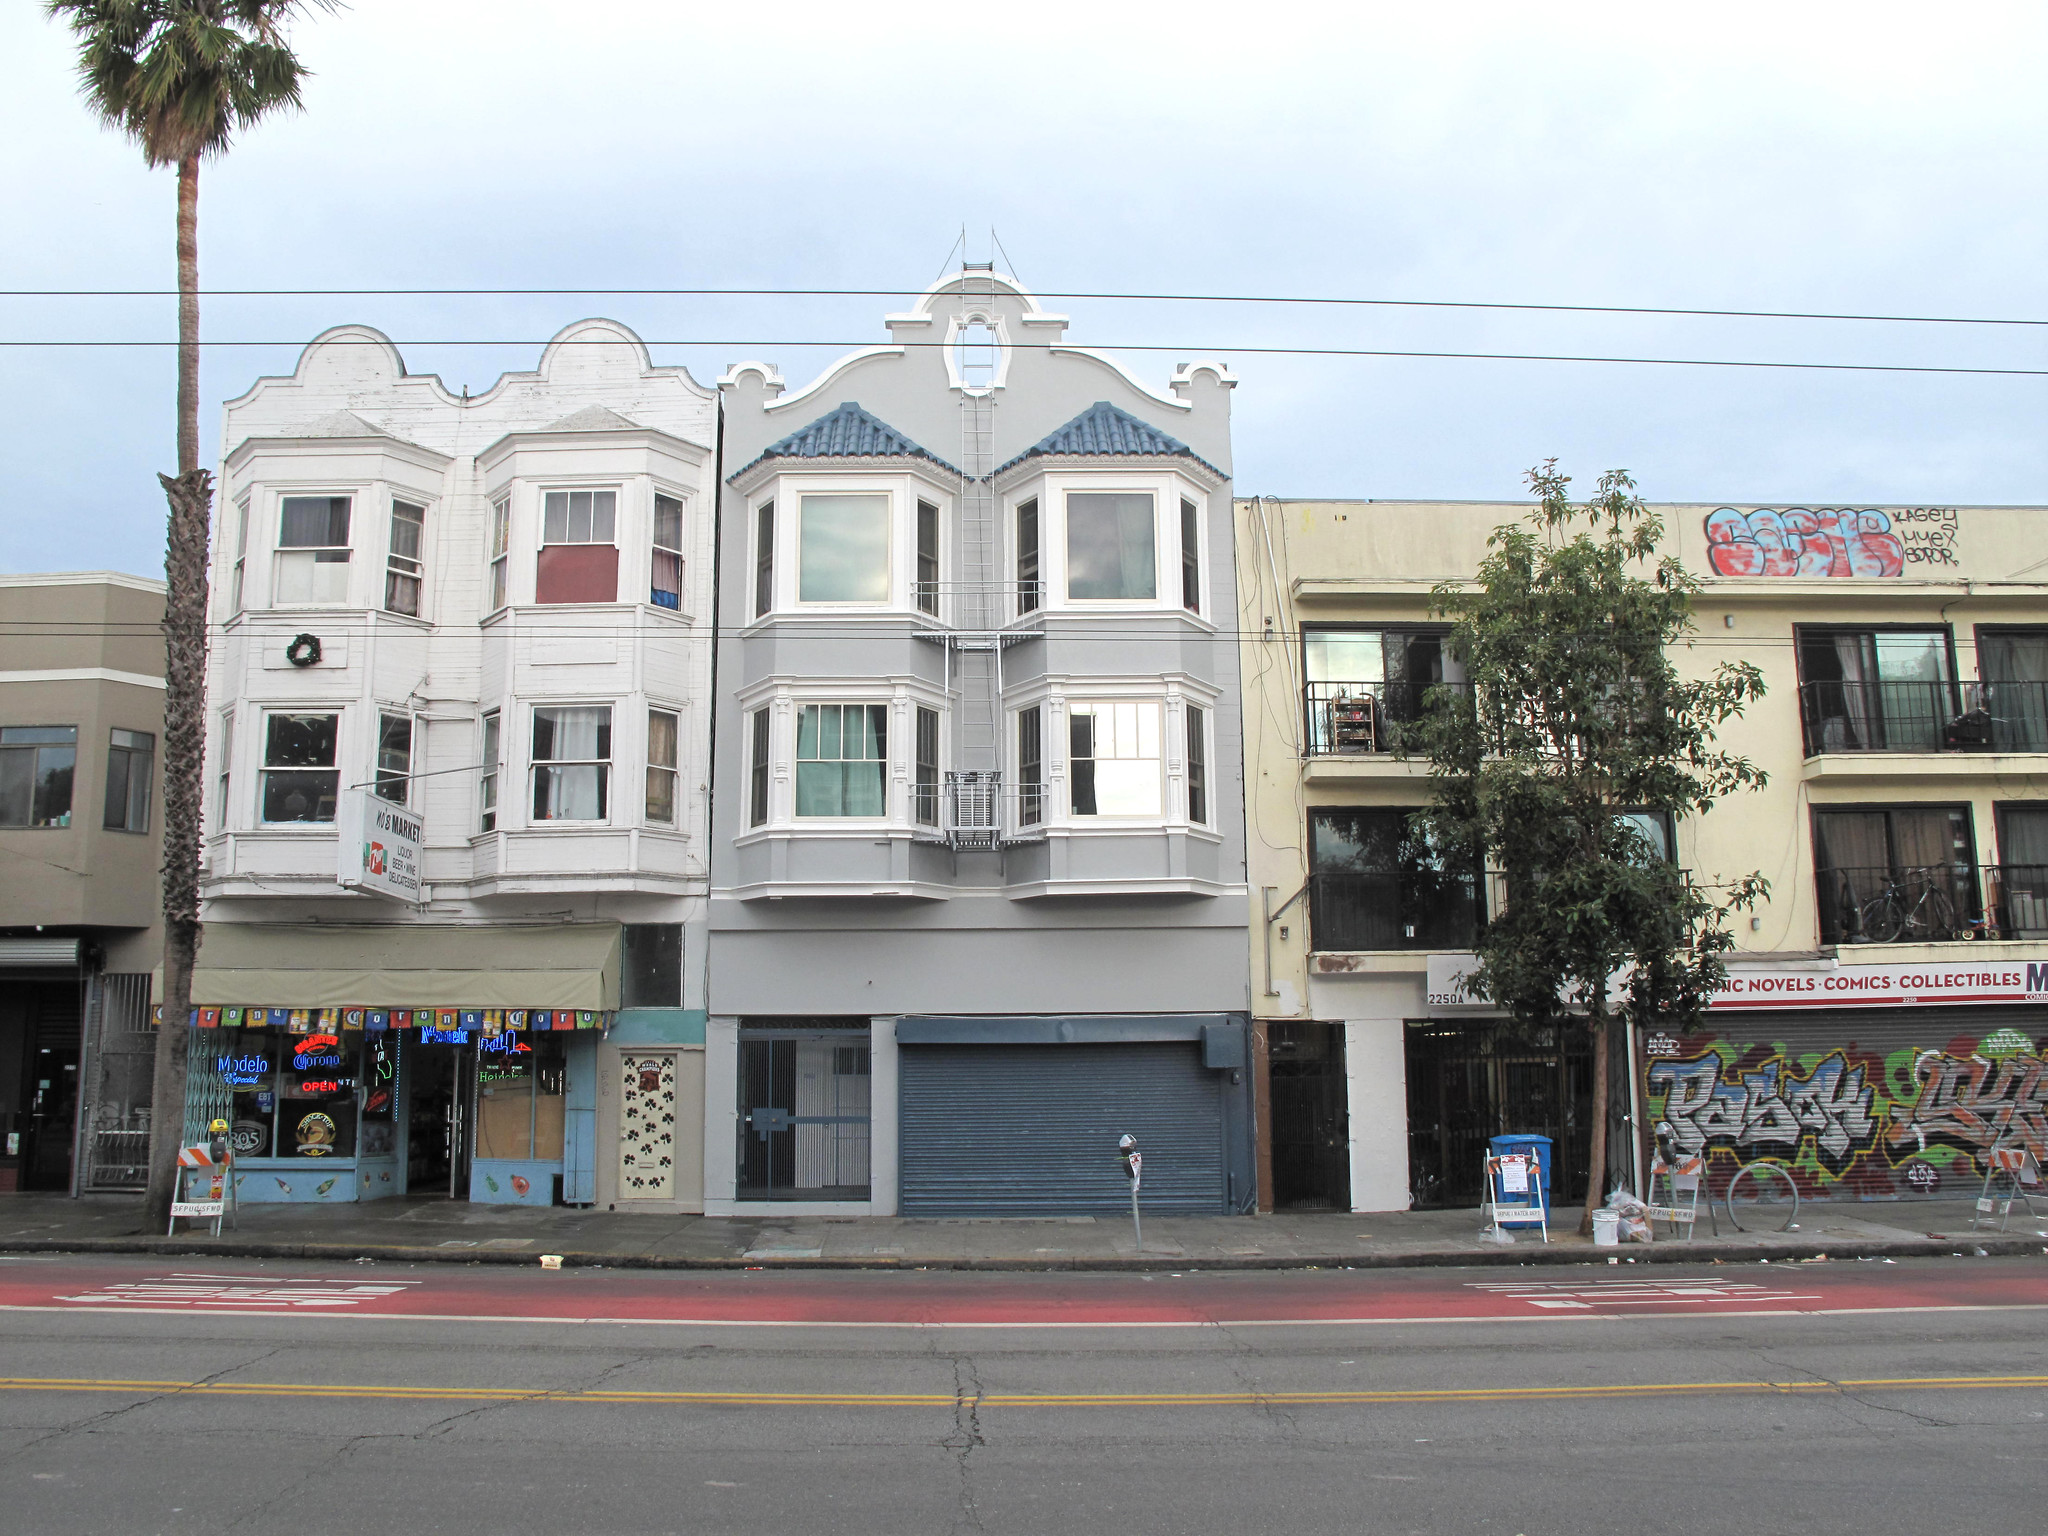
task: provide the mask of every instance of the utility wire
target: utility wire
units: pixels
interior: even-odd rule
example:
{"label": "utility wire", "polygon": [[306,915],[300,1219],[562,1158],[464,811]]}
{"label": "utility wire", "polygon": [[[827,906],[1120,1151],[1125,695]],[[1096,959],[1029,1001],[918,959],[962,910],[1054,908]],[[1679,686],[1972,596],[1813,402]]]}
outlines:
{"label": "utility wire", "polygon": [[[2048,326],[2048,320],[2023,318],[1709,308],[1315,296],[1040,291],[1031,296],[1043,299],[1346,307],[1382,307],[1527,312],[1998,326]],[[812,297],[921,298],[925,290],[828,288],[447,287],[443,288],[227,288],[199,290],[202,297],[441,297],[451,296],[750,297]],[[0,297],[177,297],[177,290],[151,289],[0,290]]]}
{"label": "utility wire", "polygon": [[[1183,343],[1174,345],[1090,343],[1085,350],[1157,353],[1548,362],[1719,368],[2032,377],[2048,377],[2048,369],[1756,360],[1413,350],[1247,346]],[[947,348],[951,342],[900,341],[889,343],[814,341],[708,340],[641,340],[643,347],[783,349],[824,347],[845,350],[877,345],[895,348]],[[458,339],[397,341],[343,338],[320,343],[324,346],[491,347],[542,348],[563,345],[617,346],[628,344],[616,338],[574,338],[567,340],[529,341]],[[0,348],[99,349],[175,348],[181,344],[174,340],[6,340],[0,340]],[[304,339],[287,341],[202,341],[201,350],[306,348],[310,343]],[[1017,351],[1078,350],[1061,343],[1011,343]]]}

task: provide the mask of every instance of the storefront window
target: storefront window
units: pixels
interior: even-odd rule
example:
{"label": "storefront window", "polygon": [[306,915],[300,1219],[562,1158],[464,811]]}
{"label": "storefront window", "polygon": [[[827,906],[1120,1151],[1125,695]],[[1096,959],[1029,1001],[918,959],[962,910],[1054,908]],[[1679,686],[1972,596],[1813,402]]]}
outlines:
{"label": "storefront window", "polygon": [[[231,1137],[235,1155],[244,1158],[350,1158],[357,1154],[358,1126],[357,1090],[365,1049],[332,1033],[291,1035],[245,1030],[224,1039],[210,1050],[210,1067],[232,1096]],[[380,1118],[389,1121],[391,1095],[387,1081]],[[379,1138],[388,1149],[391,1134],[387,1126]]]}
{"label": "storefront window", "polygon": [[507,1032],[478,1040],[478,1098],[475,1157],[480,1160],[554,1161],[563,1158],[565,1044],[552,1033]]}

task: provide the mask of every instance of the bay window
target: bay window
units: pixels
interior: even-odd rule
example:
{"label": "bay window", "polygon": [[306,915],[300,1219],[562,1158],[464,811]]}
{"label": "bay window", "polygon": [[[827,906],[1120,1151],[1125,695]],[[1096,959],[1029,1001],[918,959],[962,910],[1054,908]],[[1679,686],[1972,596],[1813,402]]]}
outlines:
{"label": "bay window", "polygon": [[1153,496],[1149,493],[1071,492],[1065,498],[1068,599],[1086,601],[1136,601],[1157,598],[1156,540]]}
{"label": "bay window", "polygon": [[683,567],[682,552],[682,502],[677,498],[657,493],[654,498],[651,592],[650,599],[653,605],[679,611]]}
{"label": "bay window", "polygon": [[1184,708],[1186,757],[1187,814],[1190,822],[1199,825],[1208,824],[1205,710],[1189,705]]}
{"label": "bay window", "polygon": [[490,611],[495,612],[505,607],[508,600],[508,572],[510,515],[509,498],[501,497],[493,501],[489,569]]}
{"label": "bay window", "polygon": [[771,774],[770,745],[771,711],[765,708],[753,712],[750,718],[749,801],[748,825],[754,827],[763,826],[768,821]]}
{"label": "bay window", "polygon": [[494,710],[483,714],[481,722],[479,797],[479,832],[486,833],[496,831],[499,778],[500,713]]}
{"label": "bay window", "polygon": [[1199,613],[1201,609],[1200,591],[1201,587],[1198,508],[1192,500],[1183,497],[1180,501],[1180,547],[1182,586],[1182,606],[1191,613]]}
{"label": "bay window", "polygon": [[805,494],[799,498],[798,555],[798,597],[800,602],[882,604],[889,600],[890,497],[885,494]]}
{"label": "bay window", "polygon": [[347,603],[351,555],[350,542],[351,498],[347,496],[289,496],[282,499],[275,602],[283,605],[336,606]]}
{"label": "bay window", "polygon": [[756,544],[753,617],[764,617],[774,606],[774,563],[775,507],[772,499],[756,508],[755,523]]}
{"label": "bay window", "polygon": [[645,799],[645,819],[650,823],[673,825],[676,819],[678,767],[678,717],[673,711],[650,709],[648,717],[648,733]]}
{"label": "bay window", "polygon": [[918,610],[930,616],[937,616],[939,609],[940,560],[939,551],[939,508],[932,502],[920,500],[916,503],[917,519],[916,538],[917,566],[915,599]]}
{"label": "bay window", "polygon": [[919,706],[916,711],[914,802],[914,818],[919,825],[936,826],[939,821],[940,770],[939,765],[939,714],[935,709]]}
{"label": "bay window", "polygon": [[1041,542],[1038,498],[1034,497],[1019,504],[1016,510],[1016,556],[1017,612],[1019,617],[1038,610],[1042,602],[1041,565]]}
{"label": "bay window", "polygon": [[542,604],[617,602],[618,550],[615,542],[617,494],[614,490],[558,490],[544,493],[541,546],[537,565],[536,602]]}
{"label": "bay window", "polygon": [[333,823],[339,787],[337,750],[339,714],[280,712],[265,717],[261,798],[261,820],[270,824]]}
{"label": "bay window", "polygon": [[537,706],[533,712],[532,761],[532,819],[536,821],[602,821],[607,819],[612,720],[610,706]]}
{"label": "bay window", "polygon": [[372,790],[377,797],[398,805],[408,805],[411,773],[413,721],[408,713],[383,713],[379,715],[376,767]]}
{"label": "bay window", "polygon": [[798,717],[796,757],[796,815],[800,817],[880,817],[885,815],[886,707],[879,704],[822,704],[804,706]]}
{"label": "bay window", "polygon": [[1044,784],[1043,713],[1041,706],[1032,706],[1018,712],[1018,821],[1020,826],[1036,826],[1044,820]]}
{"label": "bay window", "polygon": [[393,499],[392,503],[384,605],[387,611],[419,618],[423,570],[423,526],[425,510],[422,506]]}
{"label": "bay window", "polygon": [[1160,705],[1155,701],[1073,701],[1069,709],[1070,763],[1070,813],[1077,817],[1159,817],[1162,813],[1162,774]]}

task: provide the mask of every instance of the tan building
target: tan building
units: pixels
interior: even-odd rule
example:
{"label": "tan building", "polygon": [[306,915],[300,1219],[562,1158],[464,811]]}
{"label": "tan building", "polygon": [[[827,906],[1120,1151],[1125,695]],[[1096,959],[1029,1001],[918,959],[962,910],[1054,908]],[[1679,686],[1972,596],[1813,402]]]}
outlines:
{"label": "tan building", "polygon": [[[1668,1118],[1682,1144],[1708,1151],[1715,1184],[1758,1156],[1787,1165],[1809,1195],[1827,1197],[1976,1193],[1991,1146],[2022,1144],[2048,1155],[2048,508],[1852,507],[1664,505],[1668,544],[1708,581],[1683,669],[1741,657],[1762,668],[1770,692],[1722,740],[1769,771],[1768,788],[1661,831],[1679,862],[1706,881],[1761,871],[1772,894],[1737,930],[1738,953],[1707,1030],[1680,1037],[1651,1029],[1633,1042],[1632,1107],[1641,1124]],[[1428,765],[1395,756],[1389,733],[1434,683],[1461,681],[1427,596],[1435,582],[1473,575],[1493,527],[1528,514],[1526,504],[1263,500],[1237,503],[1255,1015],[1259,1021],[1262,1195],[1269,1204],[1378,1210],[1476,1203],[1486,1138],[1525,1131],[1554,1137],[1559,1200],[1582,1195],[1590,1121],[1589,1056],[1583,1032],[1525,1032],[1463,994],[1457,976],[1492,893],[1485,872],[1438,871],[1403,837],[1405,812],[1429,800]]]}
{"label": "tan building", "polygon": [[157,770],[163,715],[162,583],[112,572],[0,576],[0,1133],[0,1191],[140,1188],[148,1133],[151,1036],[145,1031],[150,973],[160,960],[160,796]]}

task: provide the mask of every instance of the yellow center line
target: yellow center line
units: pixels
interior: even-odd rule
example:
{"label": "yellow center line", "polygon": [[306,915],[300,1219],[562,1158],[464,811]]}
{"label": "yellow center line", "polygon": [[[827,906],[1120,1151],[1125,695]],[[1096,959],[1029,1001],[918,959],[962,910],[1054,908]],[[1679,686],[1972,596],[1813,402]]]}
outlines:
{"label": "yellow center line", "polygon": [[[1663,1395],[1816,1395],[1913,1390],[2048,1389],[2048,1375],[1823,1380],[1697,1382],[1415,1390],[1025,1394],[990,1393],[977,1400],[983,1408],[1414,1405],[1640,1397]],[[539,1388],[469,1388],[212,1381],[198,1382],[73,1378],[0,1378],[0,1391],[389,1401],[522,1402],[673,1406],[900,1407],[952,1408],[959,1399],[951,1393],[833,1393],[829,1392],[562,1390]]]}

